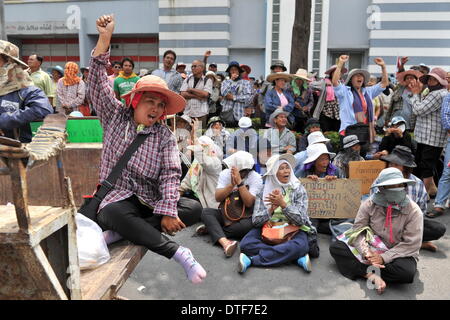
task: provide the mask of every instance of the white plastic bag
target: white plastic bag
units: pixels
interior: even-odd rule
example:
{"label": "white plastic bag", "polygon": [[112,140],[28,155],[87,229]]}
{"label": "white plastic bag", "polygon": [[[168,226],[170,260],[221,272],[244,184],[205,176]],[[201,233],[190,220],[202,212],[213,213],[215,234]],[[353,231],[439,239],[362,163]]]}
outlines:
{"label": "white plastic bag", "polygon": [[93,221],[86,217],[81,213],[77,213],[75,217],[77,228],[77,233],[76,231],[77,238],[78,252],[80,268],[82,270],[95,268],[109,261],[110,257],[109,251],[103,236],[101,228]]}

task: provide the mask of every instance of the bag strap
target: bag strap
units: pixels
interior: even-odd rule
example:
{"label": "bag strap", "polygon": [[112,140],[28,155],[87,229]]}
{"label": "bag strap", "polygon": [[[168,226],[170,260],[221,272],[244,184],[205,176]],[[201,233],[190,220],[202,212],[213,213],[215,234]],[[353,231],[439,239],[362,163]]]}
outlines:
{"label": "bag strap", "polygon": [[116,164],[106,179],[102,183],[101,181],[100,187],[97,191],[94,196],[100,200],[104,200],[103,199],[109,191],[113,189],[116,182],[120,176],[123,170],[131,157],[141,144],[145,141],[149,134],[138,134],[132,143],[126,150],[122,156]]}
{"label": "bag strap", "polygon": [[241,215],[239,218],[233,218],[228,215],[228,211],[227,208],[230,202],[230,198],[228,196],[225,201],[224,208],[224,214],[227,219],[231,221],[237,221],[241,220],[244,216],[245,212],[245,205],[243,202],[243,206],[242,210]]}

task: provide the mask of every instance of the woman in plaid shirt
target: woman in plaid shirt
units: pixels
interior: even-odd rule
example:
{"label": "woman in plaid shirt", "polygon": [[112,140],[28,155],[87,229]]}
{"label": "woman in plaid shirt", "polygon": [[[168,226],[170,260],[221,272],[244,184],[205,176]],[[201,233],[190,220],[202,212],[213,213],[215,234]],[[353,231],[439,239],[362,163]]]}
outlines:
{"label": "woman in plaid shirt", "polygon": [[181,206],[178,202],[181,169],[175,137],[166,126],[161,125],[158,121],[168,114],[174,114],[183,110],[186,102],[181,96],[169,90],[164,80],[152,75],[141,78],[135,85],[132,91],[123,96],[126,102],[127,108],[114,96],[105,70],[109,64],[109,47],[115,23],[114,17],[103,15],[96,22],[99,38],[92,56],[89,77],[90,86],[88,93],[99,118],[104,131],[103,148],[100,171],[100,181],[106,179],[114,166],[138,134],[148,134],[146,140],[133,155],[113,188],[106,196],[99,207],[98,223],[105,230],[112,230],[124,238],[138,245],[143,245],[152,251],[168,258],[172,258],[183,266],[189,279],[194,283],[201,283],[206,276],[206,272],[194,258],[190,250],[179,245],[160,232],[172,234],[198,221],[201,210],[200,206],[192,203]]}

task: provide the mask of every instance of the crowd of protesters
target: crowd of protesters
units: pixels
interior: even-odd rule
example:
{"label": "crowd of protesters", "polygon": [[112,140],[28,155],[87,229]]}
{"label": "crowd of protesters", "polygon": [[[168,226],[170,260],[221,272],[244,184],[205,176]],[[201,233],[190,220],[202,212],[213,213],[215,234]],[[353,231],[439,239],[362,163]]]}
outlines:
{"label": "crowd of protesters", "polygon": [[[388,282],[412,283],[417,267],[419,249],[439,250],[431,241],[439,239],[445,232],[445,227],[432,219],[444,214],[450,192],[450,111],[449,74],[441,68],[431,69],[424,65],[412,66],[406,71],[407,57],[400,58],[396,76],[389,76],[383,58],[373,60],[380,68],[380,78],[371,76],[366,69],[347,70],[345,66],[351,57],[343,55],[325,73],[323,78],[302,68],[290,75],[282,60],[275,60],[270,67],[271,72],[263,81],[252,78],[250,66],[231,61],[224,72],[217,71],[217,64],[207,62],[214,54],[209,51],[191,63],[191,70],[187,72],[185,63],[176,64],[177,56],[174,50],[165,51],[161,69],[134,71],[134,60],[109,61],[109,43],[115,20],[110,16],[102,16],[96,21],[100,36],[89,67],[81,68],[74,62],[52,67],[46,72],[40,68],[44,58],[36,54],[30,56],[27,65],[19,60],[15,47],[5,41],[1,42],[0,67],[12,76],[0,78],[0,127],[2,134],[11,135],[13,120],[18,128],[53,111],[73,116],[98,116],[104,129],[104,138],[100,180],[105,179],[120,155],[138,134],[150,135],[143,147],[130,161],[131,166],[100,205],[97,222],[103,229],[115,232],[115,239],[107,238],[108,242],[124,238],[180,263],[193,283],[202,282],[207,273],[194,258],[190,249],[180,246],[166,236],[197,222],[204,222],[195,231],[200,235],[209,234],[214,245],[219,244],[227,258],[233,255],[240,241],[239,273],[244,273],[251,266],[274,266],[293,261],[308,272],[312,271],[310,258],[319,257],[317,232],[334,236],[330,250],[341,274],[352,279],[363,277],[373,280],[381,293]],[[308,197],[298,178],[335,180],[349,177],[349,161],[384,160],[389,168],[382,171],[353,221],[310,219],[307,214]],[[295,225],[296,234],[283,243],[269,242],[265,229],[275,229]],[[367,265],[381,268],[381,275],[368,274]],[[25,108],[14,95],[17,90],[23,93]],[[427,203],[434,198],[433,210],[427,211]],[[33,120],[27,106],[36,110]],[[30,141],[29,133],[25,131],[24,143]],[[338,226],[342,223],[349,225],[344,231]]]}

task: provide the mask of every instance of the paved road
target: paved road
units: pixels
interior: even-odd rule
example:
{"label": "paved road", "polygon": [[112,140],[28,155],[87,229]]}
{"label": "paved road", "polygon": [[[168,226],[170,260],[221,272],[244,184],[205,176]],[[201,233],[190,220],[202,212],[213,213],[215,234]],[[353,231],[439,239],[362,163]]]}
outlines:
{"label": "paved road", "polygon": [[[118,294],[130,299],[147,300],[167,299],[218,300],[239,299],[250,300],[268,299],[272,300],[307,299],[336,299],[355,300],[404,299],[408,300],[423,299],[450,299],[450,231],[436,243],[439,247],[439,251],[435,253],[422,250],[414,283],[409,285],[390,285],[382,296],[377,295],[375,291],[367,289],[365,280],[351,281],[340,275],[328,250],[330,239],[325,235],[319,235],[320,257],[313,260],[313,273],[307,274],[295,264],[274,268],[261,268],[251,267],[243,276],[237,273],[239,250],[232,258],[226,259],[219,247],[212,246],[208,236],[194,236],[195,225],[180,232],[174,237],[175,241],[192,249],[195,256],[208,272],[208,276],[204,283],[194,286],[187,280],[181,267],[176,263],[151,252],[147,253]],[[436,219],[450,228],[450,209],[447,214]],[[144,285],[145,289],[137,290]]]}

